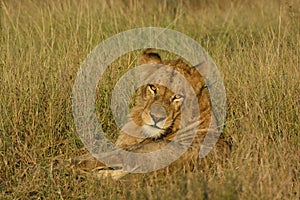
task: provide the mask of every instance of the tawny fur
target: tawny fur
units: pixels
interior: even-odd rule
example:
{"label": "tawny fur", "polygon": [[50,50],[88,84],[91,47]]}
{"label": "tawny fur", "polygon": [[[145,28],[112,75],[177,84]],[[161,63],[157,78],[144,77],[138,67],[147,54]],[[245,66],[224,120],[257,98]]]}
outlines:
{"label": "tawny fur", "polygon": [[[157,91],[155,98],[151,96],[148,86],[144,86],[139,89],[136,98],[136,103],[131,112],[131,121],[126,125],[129,126],[133,122],[140,126],[152,120],[151,118],[149,108],[153,103],[160,104],[166,109],[167,114],[165,122],[165,134],[163,130],[159,138],[145,138],[141,130],[142,129],[132,130],[134,133],[129,135],[125,131],[121,131],[115,144],[119,147],[134,152],[145,153],[153,151],[163,147],[171,141],[177,133],[180,128],[181,119],[180,121],[181,110],[174,104],[169,103],[175,94],[163,86],[159,85],[155,85],[154,87]],[[204,77],[200,74],[196,68],[185,63],[182,59],[172,60],[162,60],[156,50],[152,49],[147,49],[143,52],[138,64],[153,64],[154,66],[160,64],[166,65],[182,74],[192,87],[198,99],[198,107],[201,114],[199,119],[198,131],[189,149],[175,162],[170,166],[181,166],[185,169],[192,169],[200,162],[198,154],[205,136],[210,125],[210,123],[214,123],[214,117],[212,116],[209,92],[205,86],[205,82]],[[230,148],[226,141],[221,137],[214,148],[214,151],[205,160],[206,163],[208,159],[212,162],[219,161],[223,162],[228,156],[230,152]],[[103,166],[103,164],[93,159],[97,163],[96,166]]]}

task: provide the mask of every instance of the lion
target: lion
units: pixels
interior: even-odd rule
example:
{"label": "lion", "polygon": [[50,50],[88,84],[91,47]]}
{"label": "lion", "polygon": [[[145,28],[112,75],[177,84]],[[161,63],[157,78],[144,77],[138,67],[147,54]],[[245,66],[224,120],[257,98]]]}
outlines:
{"label": "lion", "polygon": [[[205,63],[193,67],[186,63],[183,59],[171,60],[162,60],[156,50],[151,48],[144,50],[139,61],[139,65],[148,65],[151,71],[146,73],[144,78],[150,81],[149,83],[140,87],[135,96],[135,104],[131,110],[127,123],[123,126],[115,143],[116,146],[128,152],[141,153],[150,153],[162,149],[168,145],[170,151],[166,153],[165,158],[160,159],[156,162],[160,162],[169,157],[174,157],[171,164],[165,168],[171,168],[174,166],[180,166],[187,170],[193,170],[200,163],[199,152],[203,146],[203,142],[208,130],[217,132],[218,126],[217,121],[212,110],[212,106],[205,78],[200,72],[203,70]],[[205,162],[219,160],[222,162],[227,158],[230,152],[230,146],[223,137],[220,137],[215,146],[214,152],[218,152],[205,158]],[[118,159],[118,161],[110,163],[111,175],[118,169],[121,174],[116,175],[117,178],[126,174],[124,168],[131,169],[143,168],[140,166],[132,166],[139,163],[130,161],[130,166],[126,166],[122,160]],[[85,157],[80,164],[87,168],[87,162],[91,163],[94,168],[104,169],[104,164],[95,159]],[[167,85],[170,85],[177,89],[176,93],[164,85],[151,80],[157,79],[156,71],[163,70],[168,72],[160,74],[159,79],[163,79]],[[188,119],[183,114],[183,108],[189,108]],[[183,147],[186,147],[182,154],[177,154],[173,152]],[[183,78],[190,86],[190,92],[187,92],[187,88],[183,87],[184,83]],[[153,158],[150,157],[149,163],[156,164],[160,163],[153,163]],[[194,100],[189,99],[190,96],[195,96]],[[193,128],[195,133],[191,134]],[[196,106],[196,108],[190,109]],[[143,161],[147,162],[147,159]]]}

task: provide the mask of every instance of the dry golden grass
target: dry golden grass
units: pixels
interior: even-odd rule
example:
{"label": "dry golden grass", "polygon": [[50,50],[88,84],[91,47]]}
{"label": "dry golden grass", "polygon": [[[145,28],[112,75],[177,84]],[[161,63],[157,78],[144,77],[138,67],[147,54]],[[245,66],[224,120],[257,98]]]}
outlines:
{"label": "dry golden grass", "polygon": [[[168,0],[143,3],[139,1],[106,0],[100,1],[93,0],[33,1],[1,0],[1,24],[0,89],[0,199],[171,199],[300,199],[300,193],[300,72],[300,6],[297,0],[287,2],[278,0],[271,1],[220,1],[176,1]],[[222,75],[227,92],[228,106],[225,134],[231,136],[233,141],[233,151],[226,168],[216,166],[205,172],[184,173],[178,172],[166,177],[154,174],[132,175],[118,181],[108,179],[100,180],[57,165],[54,160],[58,158],[67,159],[82,154],[80,150],[83,146],[76,133],[72,115],[72,87],[80,64],[92,49],[105,39],[121,31],[143,26],[160,26],[180,31],[197,40],[211,55],[216,62]],[[136,56],[126,55],[115,65],[123,67],[112,76],[117,77],[134,62]],[[108,94],[116,79],[108,80],[102,94]],[[116,128],[107,126],[106,130],[114,132]]]}

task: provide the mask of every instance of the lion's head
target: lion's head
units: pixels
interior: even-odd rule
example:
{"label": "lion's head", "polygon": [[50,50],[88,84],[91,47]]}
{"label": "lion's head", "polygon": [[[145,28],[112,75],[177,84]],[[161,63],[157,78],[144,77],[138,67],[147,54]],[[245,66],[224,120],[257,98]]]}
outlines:
{"label": "lion's head", "polygon": [[181,117],[181,106],[184,100],[184,95],[179,93],[177,94],[173,93],[172,91],[164,86],[157,84],[148,84],[141,87],[136,100],[136,105],[133,110],[131,115],[133,119],[138,125],[142,127],[142,133],[144,137],[156,139],[169,135],[176,132],[179,129]]}
{"label": "lion's head", "polygon": [[[193,143],[197,143],[198,148],[200,148],[200,144],[203,140],[212,119],[211,104],[209,95],[204,78],[200,73],[202,68],[206,68],[204,63],[194,67],[181,59],[173,60],[162,60],[159,54],[154,49],[148,49],[143,52],[139,65],[145,65],[147,70],[140,71],[139,75],[146,84],[138,88],[135,98],[135,103],[131,110],[129,122],[123,126],[116,143],[117,146],[124,148],[132,147],[136,144],[140,144],[145,139],[155,140],[160,139],[168,141],[172,140],[176,136],[178,132],[184,132],[187,137],[194,137]],[[188,127],[195,126],[189,130],[205,130],[193,135],[194,131],[183,131],[190,128]],[[156,147],[151,148],[155,149]]]}
{"label": "lion's head", "polygon": [[[148,66],[146,72],[141,72],[141,76],[146,80],[147,84],[140,87],[135,97],[135,105],[132,110],[130,115],[132,121],[140,127],[139,133],[134,135],[143,138],[159,139],[160,138],[173,138],[176,133],[179,129],[188,125],[196,121],[201,121],[200,118],[199,112],[201,112],[201,120],[207,122],[204,126],[208,126],[210,119],[210,104],[208,92],[204,90],[205,88],[205,83],[204,79],[196,68],[187,64],[181,59],[168,61],[168,60],[162,61],[158,53],[148,48],[143,54],[140,60],[140,64]],[[120,137],[118,142],[125,143],[126,138]],[[186,114],[182,116],[182,110],[188,110],[188,118]],[[132,130],[126,132],[132,133]],[[159,84],[161,80],[163,83]]]}

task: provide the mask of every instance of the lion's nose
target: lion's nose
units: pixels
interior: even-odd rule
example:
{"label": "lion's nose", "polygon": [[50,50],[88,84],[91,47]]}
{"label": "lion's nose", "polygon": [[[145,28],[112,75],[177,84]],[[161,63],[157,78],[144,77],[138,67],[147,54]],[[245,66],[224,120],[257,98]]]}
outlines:
{"label": "lion's nose", "polygon": [[164,107],[158,104],[153,104],[150,108],[150,115],[154,122],[157,123],[162,121],[166,119],[167,115],[166,111],[165,111]]}
{"label": "lion's nose", "polygon": [[158,117],[154,115],[151,113],[150,114],[150,115],[154,122],[157,123],[166,119],[166,117]]}

